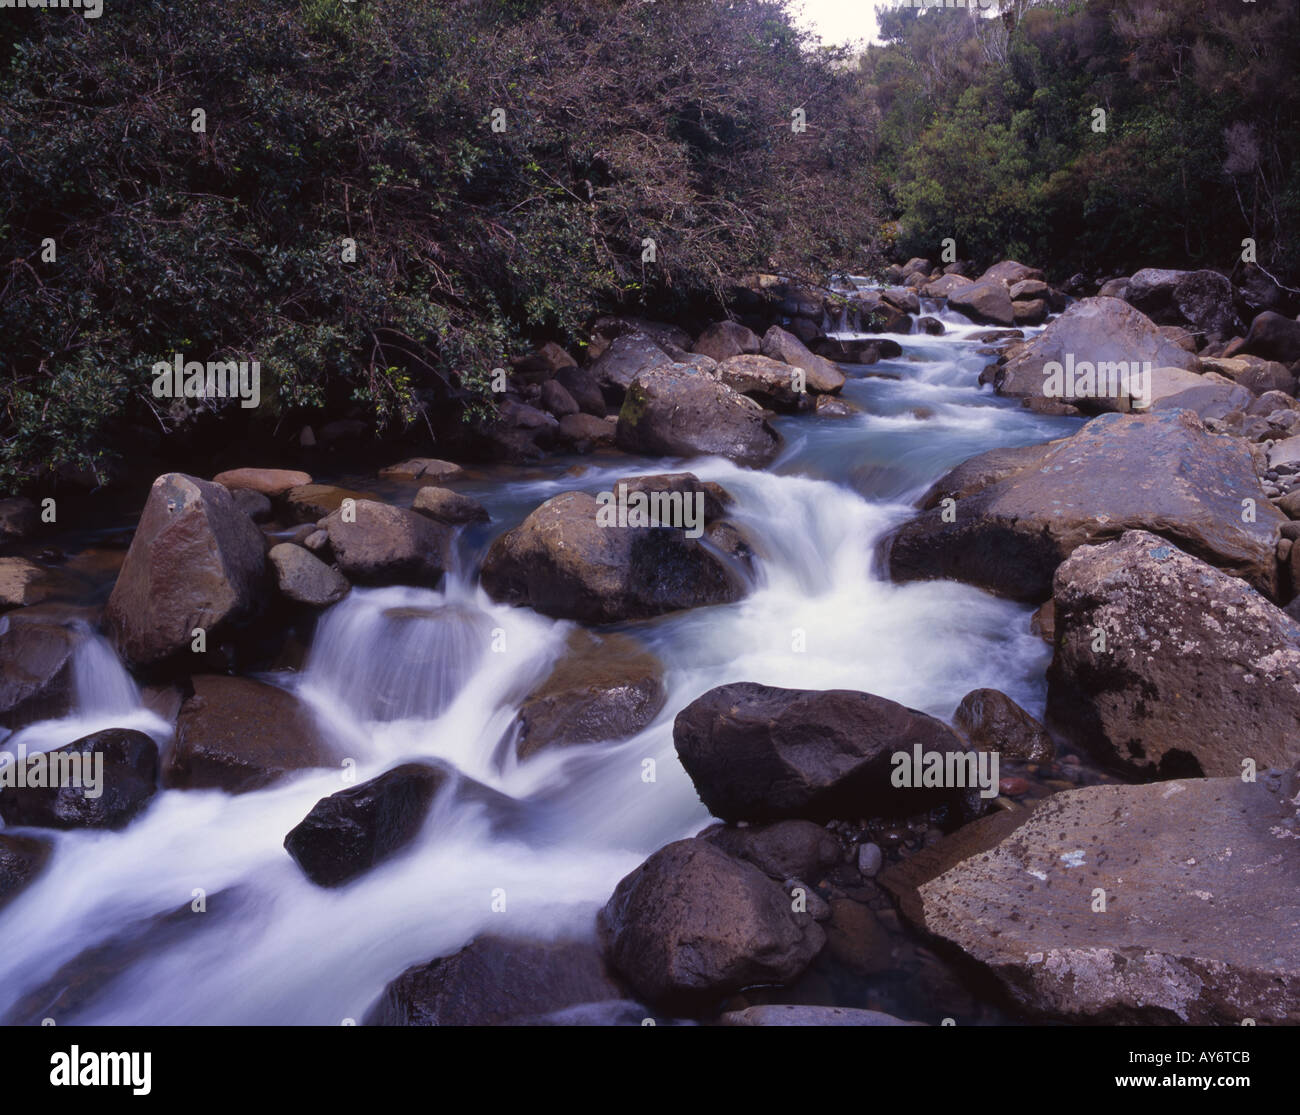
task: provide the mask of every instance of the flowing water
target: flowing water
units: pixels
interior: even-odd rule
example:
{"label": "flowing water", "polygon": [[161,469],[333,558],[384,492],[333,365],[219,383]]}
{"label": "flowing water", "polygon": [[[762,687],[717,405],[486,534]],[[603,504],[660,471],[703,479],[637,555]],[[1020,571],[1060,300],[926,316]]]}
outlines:
{"label": "flowing water", "polygon": [[[1030,609],[952,582],[893,585],[877,569],[876,544],[938,475],[976,452],[1063,436],[1078,423],[1033,415],[979,388],[978,328],[948,312],[946,336],[896,335],[904,356],[854,371],[842,395],[863,409],[851,418],[796,417],[778,420],[788,448],[770,470],[754,473],[716,459],[678,462],[601,456],[493,472],[460,486],[490,508],[493,523],[463,533],[456,567],[440,591],[406,587],[358,589],[320,618],[303,670],[263,676],[307,700],[336,748],[341,769],[309,772],[257,792],[165,791],[124,831],[54,833],[55,854],[42,876],[0,914],[0,1018],[30,1022],[148,1024],[336,1024],[361,1017],[389,980],[410,965],[449,953],[484,931],[545,938],[590,937],[593,916],[619,880],[658,846],[698,831],[710,820],[675,757],[671,721],[682,707],[715,685],[744,680],[783,686],[864,689],[948,720],[968,690],[991,685],[1041,715],[1048,647],[1029,631]],[[622,625],[654,649],[666,666],[667,705],[652,725],[630,741],[543,752],[520,766],[502,743],[522,698],[555,662],[573,625],[490,602],[473,575],[489,540],[558,491],[610,489],[619,477],[680,468],[722,484],[736,499],[732,514],[762,557],[753,591],[737,603]],[[341,890],[323,890],[307,881],[282,847],[284,837],[321,797],[343,788],[344,759],[358,782],[405,760],[436,757],[514,800],[511,808],[443,794],[415,846]],[[76,714],[33,726],[7,742],[44,750],[108,726],[137,727],[169,746],[169,726],[142,706],[140,694],[103,639],[88,631],[76,655]],[[643,779],[647,759],[655,760],[655,781]]]}

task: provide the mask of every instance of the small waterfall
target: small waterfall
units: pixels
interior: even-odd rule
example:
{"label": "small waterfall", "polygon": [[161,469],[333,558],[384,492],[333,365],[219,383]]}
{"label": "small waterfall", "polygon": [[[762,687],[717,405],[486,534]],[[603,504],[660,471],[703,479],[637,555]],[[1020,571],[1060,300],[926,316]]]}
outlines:
{"label": "small waterfall", "polygon": [[98,634],[87,631],[74,652],[73,673],[76,710],[80,715],[90,718],[109,718],[120,715],[132,715],[140,709],[140,692],[107,640]]}

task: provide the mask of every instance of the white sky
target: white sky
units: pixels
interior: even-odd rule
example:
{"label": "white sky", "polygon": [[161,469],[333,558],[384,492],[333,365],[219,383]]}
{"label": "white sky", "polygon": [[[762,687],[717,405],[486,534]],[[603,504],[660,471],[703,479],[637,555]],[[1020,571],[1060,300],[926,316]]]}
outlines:
{"label": "white sky", "polygon": [[787,0],[787,8],[793,13],[798,24],[812,29],[828,44],[841,44],[856,40],[877,41],[876,0]]}

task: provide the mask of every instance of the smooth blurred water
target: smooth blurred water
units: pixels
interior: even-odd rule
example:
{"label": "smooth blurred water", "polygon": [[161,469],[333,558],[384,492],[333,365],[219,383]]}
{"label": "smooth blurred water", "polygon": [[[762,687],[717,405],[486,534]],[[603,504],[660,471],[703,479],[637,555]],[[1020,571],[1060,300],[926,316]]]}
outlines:
{"label": "smooth blurred water", "polygon": [[[0,1017],[78,1023],[336,1024],[361,1017],[386,983],[406,967],[452,951],[484,931],[545,937],[590,937],[593,917],[620,879],[657,846],[697,832],[709,819],[675,757],[670,726],[679,709],[715,685],[744,680],[785,686],[864,689],[947,719],[968,690],[991,685],[1041,713],[1048,648],[1028,631],[1029,609],[952,582],[891,585],[874,566],[877,544],[923,490],[949,467],[982,450],[1063,436],[1078,423],[1032,415],[979,388],[976,327],[947,313],[945,337],[897,335],[904,356],[853,372],[842,395],[863,409],[853,418],[780,418],[788,448],[768,472],[746,471],[721,460],[669,461],[604,457],[530,469],[513,479],[465,486],[488,506],[494,521],[461,536],[458,566],[441,591],[401,587],[357,590],[321,618],[303,673],[267,678],[301,694],[336,748],[340,768],[305,773],[253,794],[166,791],[123,833],[56,833],[54,862],[0,917]],[[739,602],[621,626],[653,648],[665,664],[668,702],[654,724],[632,740],[544,752],[520,766],[502,745],[520,701],[560,656],[573,625],[489,602],[472,575],[488,542],[551,495],[574,488],[602,491],[622,476],[681,469],[720,483],[736,498],[732,513],[762,558],[755,591]],[[322,890],[305,880],[281,844],[318,799],[343,787],[344,760],[352,760],[357,781],[417,758],[439,758],[514,799],[527,824],[494,828],[493,807],[443,796],[414,847],[339,891]],[[9,741],[50,748],[108,726],[140,727],[168,746],[168,725],[141,707],[138,690],[97,636],[77,651],[77,715],[31,727]],[[108,942],[99,975],[70,981],[63,965]],[[157,920],[192,903],[196,890],[206,896],[207,912]],[[59,1001],[31,994],[39,987],[63,993]],[[645,760],[654,759],[656,779],[644,781]]]}

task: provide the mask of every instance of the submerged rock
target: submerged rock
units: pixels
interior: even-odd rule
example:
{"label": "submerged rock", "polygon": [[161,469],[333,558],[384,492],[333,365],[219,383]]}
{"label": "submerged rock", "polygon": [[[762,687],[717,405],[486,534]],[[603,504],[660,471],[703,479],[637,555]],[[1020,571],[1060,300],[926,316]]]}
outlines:
{"label": "submerged rock", "polygon": [[46,840],[0,832],[0,910],[11,901],[40,874],[52,850],[52,843]]}
{"label": "submerged rock", "polygon": [[622,986],[610,975],[596,947],[586,942],[545,943],[483,935],[452,955],[409,968],[389,984],[363,1020],[366,1026],[474,1026],[503,1024],[550,1013],[577,1005],[625,998]]}
{"label": "submerged rock", "polygon": [[569,638],[569,652],[523,702],[517,719],[519,728],[516,754],[521,761],[548,747],[629,738],[650,724],[666,702],[662,663],[635,640],[623,635],[594,636],[580,629]]}
{"label": "submerged rock", "polygon": [[220,676],[198,676],[193,679],[194,694],[181,705],[176,727],[176,740],[164,771],[164,784],[171,789],[220,789],[233,794],[259,789],[292,771],[332,764],[333,758],[307,707],[286,691],[251,679]]}
{"label": "submerged rock", "polygon": [[415,839],[423,825],[438,789],[455,776],[444,768],[424,763],[405,763],[367,781],[321,799],[283,841],[287,851],[311,881],[326,888],[343,885],[386,860]]}

